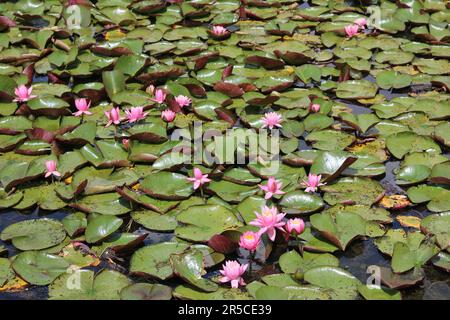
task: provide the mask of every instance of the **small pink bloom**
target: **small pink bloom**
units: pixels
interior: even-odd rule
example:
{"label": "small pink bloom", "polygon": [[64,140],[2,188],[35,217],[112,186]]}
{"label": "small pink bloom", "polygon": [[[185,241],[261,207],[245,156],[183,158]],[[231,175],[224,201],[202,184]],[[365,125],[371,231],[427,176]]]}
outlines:
{"label": "small pink bloom", "polygon": [[272,129],[275,127],[282,127],[280,123],[282,122],[282,116],[275,112],[268,112],[270,113],[265,113],[263,119],[264,124],[263,122],[262,128],[264,128],[269,127],[267,128]]}
{"label": "small pink bloom", "polygon": [[165,101],[166,97],[166,92],[162,89],[156,89],[155,92],[155,98],[153,99],[152,100],[160,104],[161,104]]}
{"label": "small pink bloom", "polygon": [[218,25],[219,26],[213,26],[212,29],[212,33],[216,36],[223,36],[229,33],[229,31],[227,29],[222,26]]}
{"label": "small pink bloom", "polygon": [[143,119],[147,116],[148,113],[144,113],[143,111],[143,107],[131,107],[130,109],[126,109],[125,111],[127,118],[130,123],[133,123],[139,121]]}
{"label": "small pink bloom", "polygon": [[261,228],[259,232],[261,234],[267,232],[270,240],[274,241],[276,234],[276,228],[283,231],[283,227],[286,223],[282,221],[285,215],[282,213],[278,214],[278,211],[276,207],[272,207],[264,206],[261,214],[255,212],[257,218],[249,223],[250,224]]}
{"label": "small pink bloom", "polygon": [[224,262],[226,263],[223,265],[223,269],[219,271],[222,275],[222,277],[218,280],[222,283],[229,282],[231,282],[231,287],[234,288],[238,288],[240,284],[241,286],[245,285],[245,283],[242,277],[242,276],[245,272],[248,266],[248,264],[240,265],[239,262],[235,261],[229,261],[231,260]]}
{"label": "small pink bloom", "polygon": [[122,143],[125,149],[128,150],[129,148],[129,139],[122,139]]}
{"label": "small pink bloom", "polygon": [[147,87],[146,91],[152,95],[154,94],[155,89],[154,85],[149,85],[151,86]]}
{"label": "small pink bloom", "polygon": [[177,95],[179,96],[175,97],[175,101],[177,102],[180,107],[189,106],[192,102],[192,100],[188,97],[181,95]]}
{"label": "small pink bloom", "polygon": [[345,27],[345,32],[347,36],[348,37],[350,38],[358,34],[359,26],[356,24],[352,25],[349,25]]}
{"label": "small pink bloom", "polygon": [[117,106],[116,108],[113,108],[109,111],[105,111],[104,113],[108,120],[107,125],[106,123],[105,127],[109,127],[111,124],[115,124],[116,125],[120,124],[121,119],[120,118],[120,110]]}
{"label": "small pink bloom", "polygon": [[194,168],[194,177],[192,177],[186,178],[190,181],[194,183],[194,190],[198,189],[200,187],[204,184],[211,181],[208,177],[208,174],[203,175],[200,169],[196,168]]}
{"label": "small pink bloom", "polygon": [[320,104],[311,104],[309,108],[310,110],[311,111],[316,113],[320,111]]}
{"label": "small pink bloom", "polygon": [[299,218],[294,218],[296,219],[289,219],[286,224],[286,229],[289,234],[292,234],[293,232],[297,234],[302,234],[305,228],[305,224],[303,220]]}
{"label": "small pink bloom", "polygon": [[269,177],[267,185],[259,185],[260,189],[261,189],[266,192],[265,193],[265,198],[266,200],[270,199],[273,195],[281,195],[285,193],[286,192],[281,191],[282,186],[282,182],[278,182],[274,177]]}
{"label": "small pink bloom", "polygon": [[247,250],[251,251],[255,251],[257,248],[259,244],[261,239],[259,234],[251,231],[247,231],[241,235],[239,242],[239,246]]}
{"label": "small pink bloom", "polygon": [[84,115],[82,114],[88,115],[92,115],[92,114],[89,110],[91,103],[91,102],[84,98],[78,98],[80,99],[75,99],[75,107],[76,107],[78,111],[74,113],[73,114],[73,115],[78,117]]}
{"label": "small pink bloom", "polygon": [[16,98],[12,101],[21,102],[25,102],[36,97],[35,95],[31,95],[32,91],[32,89],[31,85],[28,89],[25,85],[21,85],[16,88],[15,87],[15,92]]}
{"label": "small pink bloom", "polygon": [[321,177],[321,175],[317,175],[312,173],[309,173],[308,177],[308,181],[303,181],[302,185],[306,186],[305,192],[317,192],[315,191],[319,188],[317,187],[324,185],[324,183],[320,183]]}
{"label": "small pink bloom", "polygon": [[45,178],[46,178],[52,175],[59,177],[62,175],[56,170],[57,166],[57,165],[56,161],[52,160],[47,160],[45,163],[46,169]]}
{"label": "small pink bloom", "polygon": [[165,109],[161,114],[161,118],[165,121],[168,122],[172,122],[175,118],[176,117],[176,113],[169,109]]}
{"label": "small pink bloom", "polygon": [[361,28],[361,29],[365,29],[365,27],[367,24],[367,20],[364,18],[359,18],[357,19],[353,22]]}

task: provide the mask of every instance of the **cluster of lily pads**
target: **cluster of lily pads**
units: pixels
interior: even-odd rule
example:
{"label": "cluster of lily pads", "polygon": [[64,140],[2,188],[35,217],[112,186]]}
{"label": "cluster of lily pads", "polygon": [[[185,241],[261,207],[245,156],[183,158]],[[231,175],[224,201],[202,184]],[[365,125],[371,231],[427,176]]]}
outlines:
{"label": "cluster of lily pads", "polygon": [[[425,264],[450,273],[450,163],[447,152],[450,144],[449,60],[450,10],[444,1],[429,0],[365,1],[353,6],[344,1],[240,0],[49,1],[21,0],[0,3],[0,226],[0,255],[0,292],[22,290],[29,286],[48,286],[49,299],[387,299],[401,299],[400,289],[418,285],[424,278]],[[169,138],[174,130],[191,131],[195,122],[202,122],[203,130],[234,130],[233,140],[248,128],[263,131],[280,130],[280,159],[242,164],[186,163],[186,155],[173,156],[180,143]],[[368,285],[340,266],[337,255],[357,241],[371,241],[390,260],[390,267],[380,267],[381,287]],[[40,210],[40,217],[3,225],[2,214]],[[235,152],[254,159],[248,144],[236,147]],[[408,214],[409,207],[426,207],[423,218]],[[276,160],[280,170],[270,176],[264,172]],[[65,212],[61,220],[44,216],[53,211]]]}

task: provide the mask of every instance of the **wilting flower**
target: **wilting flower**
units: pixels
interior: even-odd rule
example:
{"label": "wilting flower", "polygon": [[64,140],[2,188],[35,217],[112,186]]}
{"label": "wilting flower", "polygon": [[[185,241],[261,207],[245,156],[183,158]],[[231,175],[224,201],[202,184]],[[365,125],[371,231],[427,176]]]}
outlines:
{"label": "wilting flower", "polygon": [[317,175],[312,173],[309,173],[307,182],[304,180],[302,184],[302,185],[306,186],[305,192],[316,192],[317,188],[320,186],[324,185],[324,183],[320,183],[321,177],[321,175]]}
{"label": "wilting flower", "polygon": [[45,178],[46,178],[52,175],[59,177],[62,175],[56,170],[57,166],[57,165],[56,161],[52,160],[47,160],[45,163],[46,169]]}
{"label": "wilting flower", "polygon": [[73,115],[78,117],[84,115],[82,114],[88,115],[92,115],[92,112],[88,111],[90,107],[91,103],[90,101],[84,98],[78,98],[80,99],[75,99],[75,107],[76,107],[78,111],[74,113],[73,114]]}
{"label": "wilting flower", "polygon": [[245,283],[242,277],[242,276],[245,272],[248,266],[248,264],[240,265],[239,262],[230,260],[225,262],[224,266],[223,264],[223,269],[219,271],[222,275],[222,277],[218,280],[222,283],[229,282],[231,282],[231,287],[234,288],[238,288],[240,284],[241,286],[245,285]]}
{"label": "wilting flower", "polygon": [[166,97],[166,92],[162,89],[156,89],[155,92],[155,98],[153,99],[152,100],[160,104],[161,104],[165,101]]}
{"label": "wilting flower", "polygon": [[130,109],[126,109],[125,111],[127,118],[130,123],[133,123],[139,121],[143,119],[147,116],[148,113],[144,113],[143,111],[143,107],[131,107]]}
{"label": "wilting flower", "polygon": [[200,169],[196,168],[194,168],[194,177],[192,177],[186,178],[190,181],[194,183],[194,190],[198,189],[200,187],[204,184],[211,181],[208,177],[208,173],[203,175]]}
{"label": "wilting flower", "polygon": [[167,122],[171,122],[175,119],[176,115],[176,113],[169,109],[162,111],[161,116],[162,119]]}
{"label": "wilting flower", "polygon": [[366,24],[367,26],[367,21],[366,19],[362,17],[363,18],[359,18],[354,21],[354,23],[360,27],[361,29],[365,29]]}
{"label": "wilting flower", "polygon": [[359,26],[356,24],[352,25],[349,25],[344,28],[345,30],[346,35],[350,38],[358,34]]}
{"label": "wilting flower", "polygon": [[291,234],[294,232],[294,233],[299,234],[303,233],[303,232],[305,228],[305,224],[303,220],[299,218],[294,218],[296,219],[290,219],[286,222],[286,226],[285,226],[288,233]]}
{"label": "wilting flower", "polygon": [[247,250],[251,251],[255,251],[257,248],[259,244],[261,239],[259,234],[251,231],[245,231],[241,236],[239,242],[239,246]]}
{"label": "wilting flower", "polygon": [[282,116],[275,112],[268,112],[270,113],[265,113],[263,119],[263,123],[262,128],[268,127],[268,128],[272,129],[275,127],[282,127],[280,123],[282,122]]}
{"label": "wilting flower", "polygon": [[121,119],[120,118],[120,110],[117,106],[116,108],[113,108],[109,111],[105,111],[104,113],[108,120],[107,125],[106,123],[105,127],[109,127],[111,124],[115,124],[116,125],[120,124]]}
{"label": "wilting flower", "polygon": [[190,98],[183,95],[177,95],[179,96],[175,97],[175,101],[177,102],[180,107],[189,106],[192,102],[192,100]]}
{"label": "wilting flower", "polygon": [[21,85],[16,88],[15,87],[15,92],[16,98],[12,101],[21,102],[25,102],[36,97],[35,95],[31,95],[32,91],[32,87],[31,85],[28,89],[25,85]]}
{"label": "wilting flower", "polygon": [[265,191],[265,198],[266,200],[271,198],[274,195],[280,195],[286,193],[282,191],[281,190],[282,186],[282,182],[278,182],[274,177],[269,177],[267,185],[259,185],[260,189],[263,189],[261,190]]}
{"label": "wilting flower", "polygon": [[222,26],[213,26],[212,29],[212,34],[216,36],[223,36],[229,33],[229,31],[227,29]]}
{"label": "wilting flower", "polygon": [[270,240],[274,241],[276,234],[276,228],[283,231],[282,227],[286,224],[282,220],[286,214],[280,213],[279,215],[276,207],[273,207],[263,206],[261,215],[255,212],[257,218],[249,223],[250,224],[261,228],[259,232],[262,234],[267,232]]}
{"label": "wilting flower", "polygon": [[311,111],[316,113],[320,111],[320,104],[311,104],[309,108],[310,110]]}
{"label": "wilting flower", "polygon": [[122,139],[122,143],[125,149],[128,150],[129,148],[129,139]]}

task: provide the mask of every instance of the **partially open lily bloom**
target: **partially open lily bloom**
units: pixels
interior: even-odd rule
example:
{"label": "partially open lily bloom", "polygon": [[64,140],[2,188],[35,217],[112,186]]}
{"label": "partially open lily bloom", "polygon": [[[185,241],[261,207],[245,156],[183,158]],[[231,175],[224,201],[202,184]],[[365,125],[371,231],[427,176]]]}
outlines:
{"label": "partially open lily bloom", "polygon": [[190,98],[183,95],[177,95],[179,96],[175,97],[175,100],[181,108],[182,107],[189,106],[192,102],[192,100]]}
{"label": "partially open lily bloom", "polygon": [[122,143],[125,149],[128,150],[129,148],[129,139],[122,139]]}
{"label": "partially open lily bloom", "polygon": [[73,114],[73,115],[78,117],[84,115],[82,114],[88,115],[92,115],[92,111],[91,113],[89,110],[91,103],[90,101],[84,98],[78,98],[80,99],[75,99],[75,106],[78,111],[74,113]]}
{"label": "partially open lily bloom", "polygon": [[107,125],[106,123],[105,127],[108,127],[113,124],[116,125],[120,124],[121,119],[120,118],[120,109],[118,107],[114,108],[110,109],[112,110],[106,111],[104,113],[108,120]]}
{"label": "partially open lily bloom", "polygon": [[166,93],[163,89],[156,89],[155,92],[155,98],[153,99],[152,100],[160,104],[164,103],[167,94]]}
{"label": "partially open lily bloom", "polygon": [[309,108],[310,110],[311,111],[316,113],[320,111],[320,104],[311,104]]}
{"label": "partially open lily bloom", "polygon": [[281,191],[282,186],[282,182],[278,182],[274,177],[269,177],[267,185],[259,185],[260,189],[262,189],[265,193],[265,198],[266,200],[270,199],[274,195],[281,195],[285,193],[286,192]]}
{"label": "partially open lily bloom", "polygon": [[282,120],[282,116],[275,112],[268,112],[270,113],[265,113],[263,119],[263,123],[262,128],[264,128],[269,127],[267,128],[272,129],[275,127],[282,127],[281,124]]}
{"label": "partially open lily bloom", "polygon": [[167,122],[172,122],[175,118],[176,117],[176,113],[169,109],[165,109],[167,110],[162,111],[161,116],[162,119]]}
{"label": "partially open lily bloom", "polygon": [[352,24],[354,25],[349,25],[344,28],[345,30],[346,35],[350,38],[356,35],[358,35],[359,26],[356,24]]}
{"label": "partially open lily bloom", "polygon": [[131,107],[130,109],[126,109],[125,111],[128,121],[128,122],[132,123],[137,122],[141,120],[145,119],[148,113],[144,113],[143,108],[144,107]]}
{"label": "partially open lily bloom", "polygon": [[286,214],[280,213],[279,215],[277,208],[273,207],[269,208],[268,206],[263,206],[261,214],[255,212],[257,218],[249,223],[250,224],[261,228],[259,232],[260,234],[267,233],[270,240],[274,241],[276,234],[276,229],[283,231],[283,227],[286,223],[282,221],[285,215]]}
{"label": "partially open lily bloom", "polygon": [[244,249],[248,250],[252,252],[256,250],[260,243],[261,238],[259,234],[251,231],[245,231],[241,236],[239,242],[239,246]]}
{"label": "partially open lily bloom", "polygon": [[56,161],[52,160],[49,160],[45,162],[46,171],[45,175],[45,179],[46,178],[52,175],[55,176],[60,177],[61,175],[57,170],[57,165]]}
{"label": "partially open lily bloom", "polygon": [[238,263],[240,262],[233,260],[234,261],[229,260],[224,263],[223,268],[220,272],[223,276],[218,280],[222,283],[231,282],[231,287],[234,288],[238,288],[239,286],[243,286],[246,284],[243,279],[242,276],[245,272],[247,270],[248,264],[244,264],[242,265]]}
{"label": "partially open lily bloom", "polygon": [[353,22],[361,28],[361,29],[365,29],[365,27],[367,24],[367,20],[364,18],[359,18],[357,19]]}
{"label": "partially open lily bloom", "polygon": [[208,177],[208,174],[204,174],[204,176],[199,168],[194,168],[194,177],[192,177],[186,178],[190,181],[194,183],[194,190],[195,190],[202,186],[202,185],[211,181]]}
{"label": "partially open lily bloom", "polygon": [[213,26],[212,29],[212,34],[216,36],[223,36],[229,33],[229,31],[224,27],[219,25],[217,26]]}
{"label": "partially open lily bloom", "polygon": [[305,179],[302,183],[302,185],[306,186],[305,192],[316,192],[319,186],[325,185],[323,184],[325,183],[320,183],[321,177],[321,175],[317,175],[312,173],[309,173],[307,182]]}
{"label": "partially open lily bloom", "polygon": [[296,219],[289,219],[286,223],[286,231],[290,234],[294,233],[296,234],[302,234],[305,228],[305,224],[303,220],[299,218],[294,218]]}
{"label": "partially open lily bloom", "polygon": [[149,85],[146,90],[147,93],[150,93],[150,95],[153,95],[155,91],[155,86],[153,85]]}
{"label": "partially open lily bloom", "polygon": [[16,88],[15,87],[15,92],[16,98],[12,101],[19,102],[25,102],[36,97],[35,95],[31,95],[32,91],[32,87],[31,85],[28,89],[25,85],[21,85]]}

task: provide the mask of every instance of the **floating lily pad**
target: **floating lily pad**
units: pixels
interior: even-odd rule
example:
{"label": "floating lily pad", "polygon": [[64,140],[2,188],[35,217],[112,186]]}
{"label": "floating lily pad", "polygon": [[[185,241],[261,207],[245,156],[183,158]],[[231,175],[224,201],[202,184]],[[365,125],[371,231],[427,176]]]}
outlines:
{"label": "floating lily pad", "polygon": [[63,225],[58,221],[51,219],[44,218],[42,219],[32,219],[23,221],[10,225],[4,229],[0,235],[0,239],[4,241],[11,240],[15,247],[21,250],[38,250],[48,248],[59,244],[65,239],[66,235]]}

